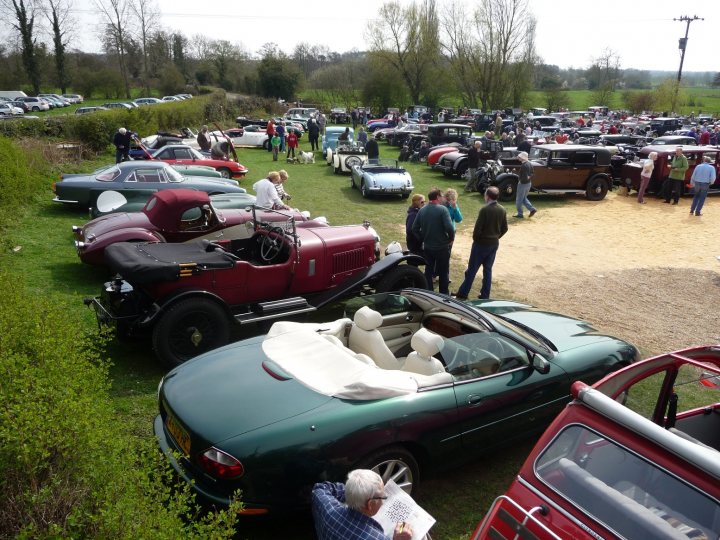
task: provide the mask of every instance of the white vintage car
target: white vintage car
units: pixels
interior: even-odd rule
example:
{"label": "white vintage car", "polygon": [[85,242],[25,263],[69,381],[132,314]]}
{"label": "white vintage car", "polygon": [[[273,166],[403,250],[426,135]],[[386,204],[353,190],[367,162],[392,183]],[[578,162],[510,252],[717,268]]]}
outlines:
{"label": "white vintage car", "polygon": [[[234,146],[247,146],[268,148],[269,141],[265,126],[253,125],[248,126],[228,129],[223,132],[232,140]],[[224,138],[222,132],[218,131],[214,131],[210,133],[213,141]]]}
{"label": "white vintage car", "polygon": [[358,141],[340,142],[331,156],[333,169],[335,173],[347,173],[351,172],[353,166],[360,166],[368,161],[367,152],[362,144]]}

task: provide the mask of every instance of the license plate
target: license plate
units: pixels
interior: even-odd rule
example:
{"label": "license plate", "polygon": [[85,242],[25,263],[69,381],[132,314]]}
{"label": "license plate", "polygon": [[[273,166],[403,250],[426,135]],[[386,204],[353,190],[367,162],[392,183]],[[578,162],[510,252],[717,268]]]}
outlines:
{"label": "license plate", "polygon": [[189,456],[191,443],[191,439],[185,430],[169,413],[166,419],[166,427],[170,434],[186,456]]}

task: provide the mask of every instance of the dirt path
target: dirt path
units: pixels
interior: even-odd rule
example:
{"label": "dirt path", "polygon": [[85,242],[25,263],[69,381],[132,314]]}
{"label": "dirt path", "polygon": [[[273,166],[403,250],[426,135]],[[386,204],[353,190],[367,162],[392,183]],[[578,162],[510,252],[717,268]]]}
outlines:
{"label": "dirt path", "polygon": [[[720,324],[717,313],[720,300],[720,202],[716,196],[707,200],[702,217],[689,216],[690,199],[683,199],[677,207],[653,198],[642,206],[633,198],[610,193],[605,200],[598,203],[578,198],[561,207],[541,210],[531,219],[518,220],[510,218],[510,230],[502,240],[494,268],[493,297],[514,297],[539,307],[580,317],[592,322],[600,329],[635,343],[646,356],[697,344],[720,342]],[[473,218],[460,229],[453,248],[453,267],[464,269],[470,249]],[[473,295],[479,287],[479,280],[475,280]]]}

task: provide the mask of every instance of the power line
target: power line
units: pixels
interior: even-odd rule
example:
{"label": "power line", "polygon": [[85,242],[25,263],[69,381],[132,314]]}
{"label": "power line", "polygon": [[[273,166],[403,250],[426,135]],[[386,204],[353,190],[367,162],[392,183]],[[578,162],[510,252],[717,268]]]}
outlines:
{"label": "power line", "polygon": [[682,16],[678,18],[673,18],[674,21],[686,22],[686,29],[685,36],[679,39],[679,45],[678,47],[681,51],[681,57],[677,77],[677,84],[676,84],[672,102],[672,110],[675,111],[676,102],[682,75],[682,71],[688,39],[689,29],[690,23],[696,20],[703,20],[705,19],[695,15],[691,17],[687,16]]}

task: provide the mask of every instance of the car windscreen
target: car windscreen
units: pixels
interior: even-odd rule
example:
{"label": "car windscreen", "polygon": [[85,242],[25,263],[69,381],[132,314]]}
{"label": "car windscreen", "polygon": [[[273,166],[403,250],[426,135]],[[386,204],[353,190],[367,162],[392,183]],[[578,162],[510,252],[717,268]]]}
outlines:
{"label": "car windscreen", "polygon": [[172,183],[177,182],[183,182],[184,178],[177,170],[172,167],[164,168],[163,172],[165,172],[167,176],[167,181]]}

